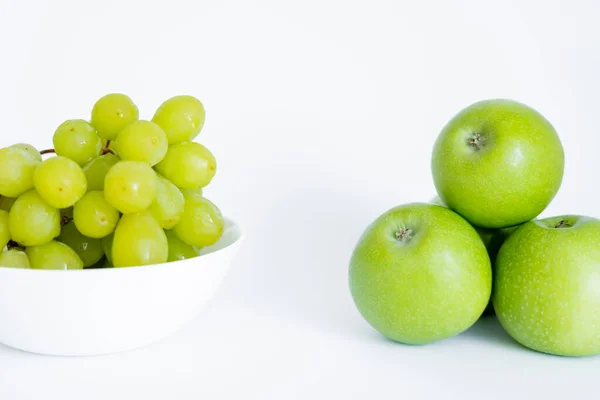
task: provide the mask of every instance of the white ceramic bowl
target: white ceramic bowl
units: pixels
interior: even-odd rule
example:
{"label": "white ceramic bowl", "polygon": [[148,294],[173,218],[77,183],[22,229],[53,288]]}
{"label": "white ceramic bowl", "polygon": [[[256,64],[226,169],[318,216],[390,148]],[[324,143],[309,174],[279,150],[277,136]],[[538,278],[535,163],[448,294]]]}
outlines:
{"label": "white ceramic bowl", "polygon": [[173,333],[195,317],[213,296],[235,257],[243,238],[242,229],[234,222],[226,218],[226,227],[222,238],[212,247],[203,249],[202,256],[177,262],[140,267],[61,271],[20,269],[0,267],[0,343],[34,353],[58,355],[93,355],[113,353],[143,346],[157,341]]}

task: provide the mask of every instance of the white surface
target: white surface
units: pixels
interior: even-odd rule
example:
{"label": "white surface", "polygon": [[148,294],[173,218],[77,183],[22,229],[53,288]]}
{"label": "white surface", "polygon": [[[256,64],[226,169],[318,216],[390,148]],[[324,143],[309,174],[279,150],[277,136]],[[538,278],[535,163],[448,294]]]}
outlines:
{"label": "white surface", "polygon": [[108,354],[136,348],[153,343],[177,331],[199,314],[213,297],[230,267],[243,241],[242,227],[227,218],[223,236],[213,246],[202,248],[202,256],[170,263],[133,268],[119,268],[71,271],[43,271],[0,267],[0,343],[18,349],[40,354],[67,356],[86,356]]}
{"label": "white surface", "polygon": [[247,399],[366,398],[440,398],[481,399],[575,398],[595,390],[600,359],[563,359],[532,353],[514,345],[493,321],[484,322],[460,337],[428,347],[408,347],[385,342],[363,322],[353,306],[347,287],[347,261],[360,232],[371,220],[390,207],[404,202],[429,199],[435,193],[428,168],[432,143],[444,123],[463,106],[487,97],[510,97],[532,105],[553,122],[564,143],[567,164],[563,188],[545,215],[570,212],[600,216],[598,111],[600,107],[599,3],[592,1],[368,1],[308,0],[297,2],[266,1],[82,1],[24,2],[0,0],[0,83],[1,141],[29,140],[47,146],[54,128],[65,118],[86,116],[95,99],[112,90],[130,93],[147,119],[164,98],[185,92],[199,96],[207,107],[207,123],[199,139],[215,153],[219,163],[217,177],[206,193],[228,214],[236,216],[247,230],[247,240],[226,280],[206,313],[176,335],[147,348],[113,356],[94,358],[60,358],[35,356],[0,347],[0,399],[17,399],[59,396],[63,399],[96,398],[243,398]]}

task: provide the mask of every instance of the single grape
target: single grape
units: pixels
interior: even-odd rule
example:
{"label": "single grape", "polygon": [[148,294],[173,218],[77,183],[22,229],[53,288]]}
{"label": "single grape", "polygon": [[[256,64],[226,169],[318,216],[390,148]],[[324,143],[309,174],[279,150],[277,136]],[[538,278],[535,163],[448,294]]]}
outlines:
{"label": "single grape", "polygon": [[157,180],[155,171],[148,164],[137,161],[118,161],[108,172],[105,179],[104,190],[105,199],[114,207],[122,213],[136,213],[144,210],[148,208],[154,200],[156,193]]}
{"label": "single grape", "polygon": [[13,148],[18,148],[23,150],[29,153],[33,158],[39,162],[42,162],[42,157],[39,151],[33,146],[29,144],[23,143],[20,143],[9,146]]}
{"label": "single grape", "polygon": [[169,230],[165,231],[168,243],[168,262],[177,261],[185,259],[192,258],[198,256],[199,251],[196,247],[188,245],[176,236],[175,233]]}
{"label": "single grape", "polygon": [[111,153],[107,153],[107,154],[94,158],[83,167],[87,182],[89,191],[104,190],[104,183],[107,172],[119,161],[119,157]]}
{"label": "single grape", "polygon": [[109,235],[113,232],[119,219],[119,211],[107,202],[102,191],[89,191],[80,201],[75,204],[73,212],[73,219],[77,228],[82,234],[91,238],[95,238],[99,239]]}
{"label": "single grape", "polygon": [[203,196],[203,188],[195,188],[193,189],[181,189],[181,192],[184,194],[198,195]]}
{"label": "single grape", "polygon": [[185,95],[173,97],[163,102],[157,110],[152,120],[164,130],[168,138],[169,144],[192,140],[200,133],[205,121],[205,110],[203,104],[193,96]]}
{"label": "single grape", "polygon": [[0,149],[0,195],[15,198],[33,188],[33,178],[34,172],[40,163],[30,152],[21,148],[10,147]]}
{"label": "single grape", "polygon": [[56,208],[66,208],[75,204],[85,193],[87,189],[87,183],[85,175],[80,166],[72,160],[66,157],[61,156],[57,156],[44,160],[36,170],[34,174],[34,186],[38,193],[51,205]]}
{"label": "single grape", "polygon": [[113,93],[101,97],[94,105],[92,111],[91,123],[96,129],[101,138],[107,140],[114,140],[124,127],[139,119],[139,111],[137,107],[129,97],[123,94]]}
{"label": "single grape", "polygon": [[164,229],[171,229],[177,224],[184,207],[184,199],[183,195],[179,189],[169,181],[161,176],[157,176],[157,187],[156,198],[150,206],[148,210],[161,226]]}
{"label": "single grape", "polygon": [[108,262],[112,265],[112,247],[114,239],[114,233],[111,233],[111,234],[101,239],[103,250]]}
{"label": "single grape", "polygon": [[4,210],[0,210],[0,250],[1,252],[10,240],[11,238],[9,227],[9,223],[8,221],[9,213]]}
{"label": "single grape", "polygon": [[0,196],[0,210],[10,211],[10,210],[12,206],[16,200],[16,198],[13,198],[4,196]]}
{"label": "single grape", "polygon": [[32,269],[57,270],[83,269],[83,262],[73,249],[65,244],[54,240],[44,244],[35,246],[27,247],[25,251],[29,259],[30,264]]}
{"label": "single grape", "polygon": [[57,155],[67,157],[74,161],[79,165],[83,165],[99,155],[102,147],[101,140],[93,126],[85,120],[78,119],[64,121],[56,130],[53,137],[53,143],[55,151]]}
{"label": "single grape", "polygon": [[191,189],[204,187],[209,184],[216,172],[216,161],[213,155],[207,148],[200,144],[195,142],[183,142],[170,146],[164,159],[156,165],[157,171],[181,189]]}
{"label": "single grape", "polygon": [[124,160],[139,161],[147,163],[151,166],[153,166],[162,160],[167,152],[168,142],[166,134],[159,126],[152,122],[143,120],[139,120],[130,124],[121,131],[117,137],[116,143],[118,147],[120,157]]}
{"label": "single grape", "polygon": [[30,268],[29,260],[25,252],[15,249],[11,249],[0,253],[0,266],[4,267],[19,268]]}
{"label": "single grape", "polygon": [[137,266],[154,264],[166,262],[168,257],[168,245],[166,235],[160,226],[152,216],[146,212],[133,214],[125,214],[119,222],[115,231],[112,247],[112,262],[115,267]]}
{"label": "single grape", "polygon": [[184,210],[179,222],[173,229],[174,233],[184,242],[192,246],[203,247],[212,245],[218,241],[224,230],[224,219],[218,207],[207,199],[199,195],[184,194],[185,202]]}
{"label": "single grape", "polygon": [[64,243],[74,250],[83,262],[84,267],[88,267],[99,261],[104,255],[101,240],[85,236],[78,231],[74,223],[70,222],[62,227],[61,234],[58,236],[57,241]]}
{"label": "single grape", "polygon": [[25,246],[32,246],[41,245],[49,242],[60,234],[60,211],[46,202],[34,189],[18,197],[11,209],[9,213],[9,229],[13,240]]}

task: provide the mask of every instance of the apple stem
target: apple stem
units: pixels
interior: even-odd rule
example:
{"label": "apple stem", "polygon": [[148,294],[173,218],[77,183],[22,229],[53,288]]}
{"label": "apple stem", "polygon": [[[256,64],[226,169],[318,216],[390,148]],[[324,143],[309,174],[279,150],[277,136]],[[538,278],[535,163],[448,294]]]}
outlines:
{"label": "apple stem", "polygon": [[404,238],[409,236],[412,231],[411,230],[406,228],[402,228],[401,230],[396,232],[395,234],[395,238],[398,240],[403,240]]}
{"label": "apple stem", "polygon": [[571,225],[568,221],[564,220],[560,220],[555,226],[556,229],[565,228],[571,227]]}
{"label": "apple stem", "polygon": [[476,133],[468,139],[468,143],[470,147],[472,147],[476,150],[480,150],[484,145],[484,139],[480,133]]}

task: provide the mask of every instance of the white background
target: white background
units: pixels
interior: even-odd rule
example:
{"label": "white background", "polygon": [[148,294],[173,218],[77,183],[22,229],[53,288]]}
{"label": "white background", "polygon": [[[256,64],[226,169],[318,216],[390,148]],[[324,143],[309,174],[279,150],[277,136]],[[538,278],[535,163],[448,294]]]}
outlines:
{"label": "white background", "polygon": [[432,143],[443,124],[463,106],[488,97],[512,97],[538,109],[557,127],[566,151],[566,171],[562,190],[545,214],[574,213],[600,216],[600,194],[597,190],[600,99],[600,3],[592,1],[344,1],[340,0],[256,1],[32,1],[0,0],[0,145],[28,141],[40,147],[50,146],[53,129],[66,118],[87,118],[96,98],[113,91],[129,93],[147,119],[165,98],[186,92],[205,102],[208,120],[198,140],[207,145],[218,158],[218,174],[206,193],[227,214],[243,222],[248,238],[235,264],[209,309],[179,333],[150,347],[115,355],[92,358],[63,358],[29,355],[0,345],[0,399],[235,398],[253,399],[366,398],[426,399],[431,398],[575,398],[596,388],[600,358],[570,359],[537,354],[515,345],[493,318],[482,321],[461,336],[428,347],[409,347],[384,340],[358,316],[347,289],[347,263],[358,236],[369,222],[390,207],[409,201],[427,201],[434,193],[429,167]]}

